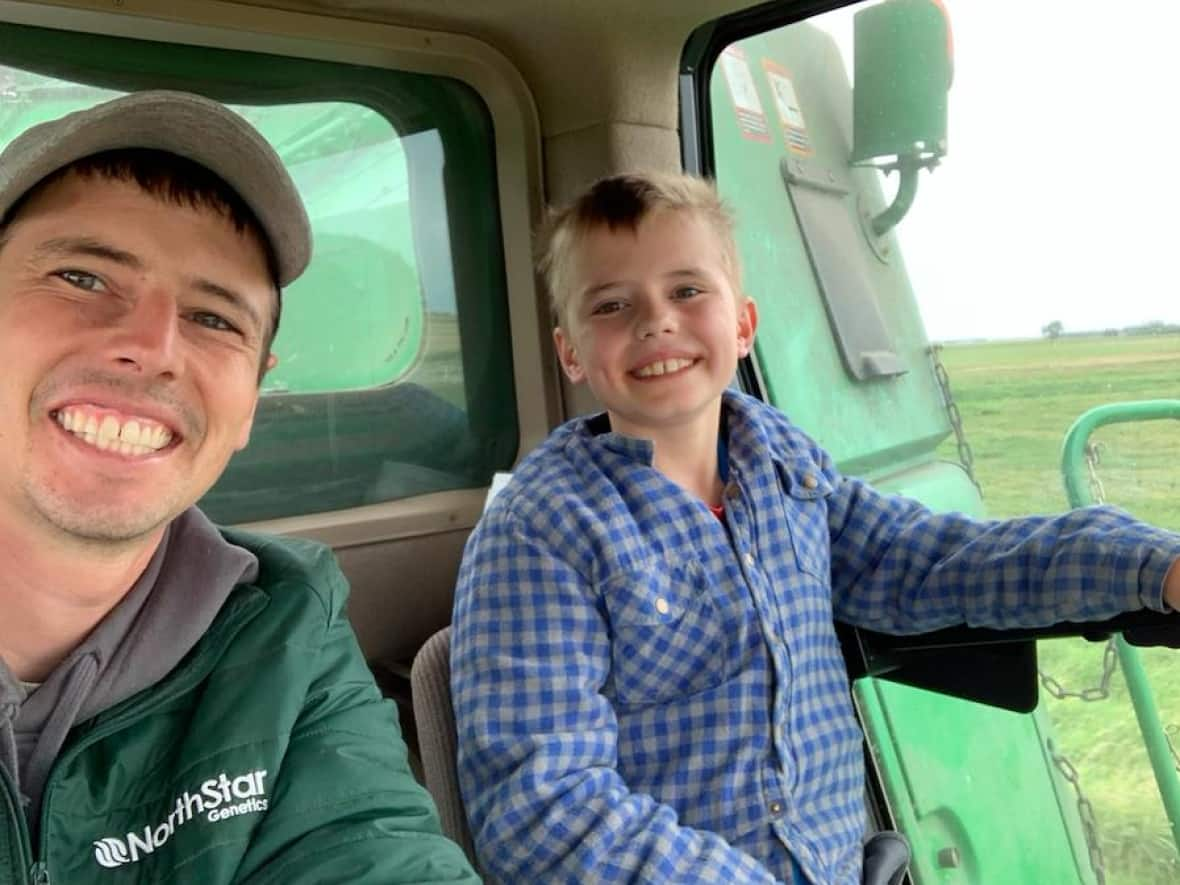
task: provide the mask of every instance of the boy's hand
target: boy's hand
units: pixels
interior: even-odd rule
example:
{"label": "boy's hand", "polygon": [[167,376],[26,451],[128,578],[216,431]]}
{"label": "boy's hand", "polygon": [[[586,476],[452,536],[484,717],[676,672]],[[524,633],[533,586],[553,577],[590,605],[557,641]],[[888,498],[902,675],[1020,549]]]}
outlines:
{"label": "boy's hand", "polygon": [[1180,559],[1177,559],[1170,568],[1165,578],[1163,592],[1163,597],[1164,601],[1173,611],[1180,612]]}
{"label": "boy's hand", "polygon": [[[1126,641],[1132,646],[1151,647],[1165,647],[1180,650],[1180,614],[1164,623],[1131,628],[1125,631],[1123,635]],[[1164,603],[1175,613],[1180,613],[1180,559],[1176,559],[1171,566],[1164,579],[1163,594]]]}
{"label": "boy's hand", "polygon": [[[1124,633],[1124,637],[1130,645],[1148,647],[1164,647],[1180,649],[1180,626],[1177,622],[1179,614],[1167,623],[1129,629]],[[1164,604],[1171,608],[1174,614],[1180,613],[1180,559],[1176,559],[1171,566],[1164,579],[1163,594]]]}

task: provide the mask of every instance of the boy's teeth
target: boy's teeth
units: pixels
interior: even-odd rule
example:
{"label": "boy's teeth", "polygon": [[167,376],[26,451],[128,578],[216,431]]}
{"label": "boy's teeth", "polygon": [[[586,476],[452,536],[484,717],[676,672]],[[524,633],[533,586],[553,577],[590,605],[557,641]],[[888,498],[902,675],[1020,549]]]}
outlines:
{"label": "boy's teeth", "polygon": [[677,359],[658,361],[646,365],[635,371],[635,375],[639,377],[645,377],[658,376],[674,372],[691,365],[693,361],[689,359]]}
{"label": "boy's teeth", "polygon": [[145,419],[128,419],[122,422],[111,414],[100,418],[81,409],[66,408],[57,412],[55,417],[60,426],[77,437],[103,451],[116,451],[125,455],[144,455],[163,448],[171,441],[173,434],[168,428]]}

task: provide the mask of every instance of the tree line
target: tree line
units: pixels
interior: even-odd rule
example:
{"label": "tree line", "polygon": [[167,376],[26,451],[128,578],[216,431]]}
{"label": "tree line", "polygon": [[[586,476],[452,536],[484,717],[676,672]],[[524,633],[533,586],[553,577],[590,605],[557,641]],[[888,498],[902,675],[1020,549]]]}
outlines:
{"label": "tree line", "polygon": [[1157,321],[1117,328],[1110,328],[1098,330],[1066,331],[1064,324],[1058,320],[1054,320],[1041,327],[1042,336],[1048,339],[1054,339],[1062,337],[1077,337],[1103,335],[1110,337],[1124,336],[1161,335],[1180,334],[1180,324]]}

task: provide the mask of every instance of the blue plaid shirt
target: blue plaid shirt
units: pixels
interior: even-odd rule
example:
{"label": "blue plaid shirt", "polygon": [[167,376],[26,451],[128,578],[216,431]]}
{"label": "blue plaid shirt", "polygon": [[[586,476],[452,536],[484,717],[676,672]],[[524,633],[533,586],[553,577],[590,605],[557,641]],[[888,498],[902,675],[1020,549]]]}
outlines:
{"label": "blue plaid shirt", "polygon": [[1107,507],[1055,516],[983,522],[955,514],[934,515],[913,500],[880,494],[861,481],[839,475],[826,454],[775,410],[741,394],[725,393],[729,468],[725,526],[704,505],[652,468],[651,443],[608,432],[602,416],[566,423],[523,462],[470,537],[459,576],[452,641],[453,695],[458,727],[460,784],[481,861],[490,876],[507,883],[661,882],[752,883],[791,881],[793,858],[812,883],[859,884],[865,817],[862,743],[832,617],[886,632],[919,632],[955,624],[1019,627],[1102,618],[1142,606],[1162,610],[1161,587],[1180,540]]}

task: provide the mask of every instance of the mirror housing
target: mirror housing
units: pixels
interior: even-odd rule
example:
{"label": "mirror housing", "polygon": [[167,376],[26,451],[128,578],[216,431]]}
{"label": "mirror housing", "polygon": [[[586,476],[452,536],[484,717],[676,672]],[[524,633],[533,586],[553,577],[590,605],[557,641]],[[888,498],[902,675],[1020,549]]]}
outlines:
{"label": "mirror housing", "polygon": [[888,0],[854,15],[853,147],[850,162],[854,165],[873,165],[885,172],[900,171],[898,190],[892,205],[876,216],[863,218],[865,233],[871,242],[885,235],[905,216],[915,199],[919,169],[935,167],[947,151],[947,95],[953,76],[952,42],[949,21],[941,0]]}
{"label": "mirror housing", "polygon": [[946,10],[938,0],[888,0],[858,12],[854,18],[853,164],[895,164],[898,157],[914,157],[929,166],[947,153],[948,92],[953,75],[951,32]]}

